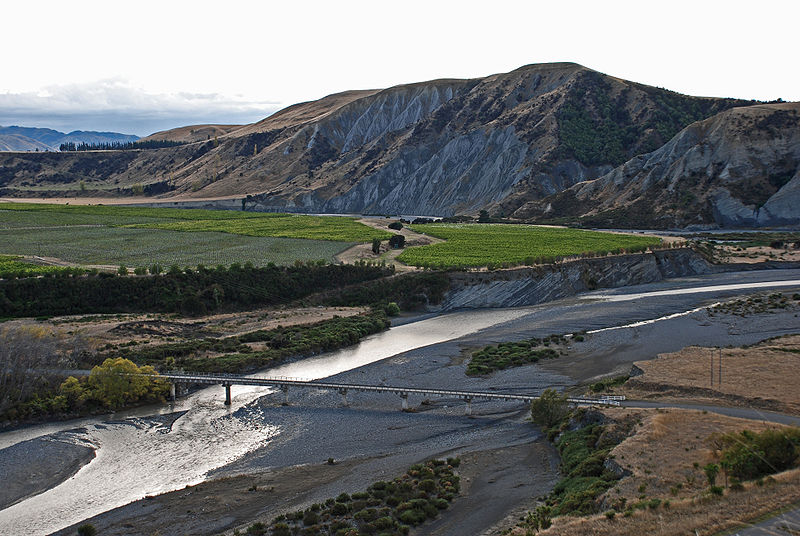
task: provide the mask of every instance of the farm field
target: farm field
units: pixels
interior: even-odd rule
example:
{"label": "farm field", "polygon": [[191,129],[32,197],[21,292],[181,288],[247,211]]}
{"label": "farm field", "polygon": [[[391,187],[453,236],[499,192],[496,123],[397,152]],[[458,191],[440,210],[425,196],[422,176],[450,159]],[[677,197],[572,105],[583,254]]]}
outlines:
{"label": "farm field", "polygon": [[172,265],[193,266],[200,264],[211,266],[250,262],[255,266],[264,266],[271,262],[278,264],[291,264],[298,260],[329,260],[340,251],[349,247],[351,243],[264,237],[253,237],[209,232],[195,233],[99,226],[101,227],[64,227],[45,229],[26,229],[0,232],[3,253],[56,258],[71,263],[89,265],[125,265],[130,268],[140,266],[145,267],[157,263],[167,267]]}
{"label": "farm field", "polygon": [[661,243],[661,239],[655,237],[526,225],[482,224],[435,224],[412,225],[414,231],[443,239],[445,242],[425,246],[408,248],[397,258],[402,262],[416,266],[442,268],[449,267],[456,268],[532,264],[552,261],[559,258],[588,253],[596,254],[641,251]]}
{"label": "farm field", "polygon": [[389,234],[358,223],[354,218],[185,209],[102,206],[76,206],[8,203],[0,205],[0,255],[31,255],[53,258],[76,264],[125,265],[129,267],[146,266],[153,264],[191,266],[199,264],[212,265],[250,262],[257,267],[271,263],[291,264],[298,260],[305,261],[332,260],[335,255],[358,242],[370,241],[374,238],[388,238]]}
{"label": "farm field", "polygon": [[352,217],[317,216],[279,213],[262,213],[215,210],[109,206],[97,205],[81,206],[34,204],[0,203],[0,228],[34,225],[48,226],[53,225],[97,225],[130,226],[168,230],[200,232],[214,231],[249,236],[262,236],[350,242],[370,242],[373,238],[388,239],[392,234],[361,224]]}
{"label": "farm field", "polygon": [[0,278],[23,277],[35,276],[62,272],[75,273],[80,273],[82,269],[74,268],[67,268],[55,266],[46,266],[24,261],[23,258],[16,256],[0,255]]}
{"label": "farm field", "polygon": [[137,224],[132,227],[180,231],[203,232],[222,232],[248,236],[265,236],[304,239],[350,242],[368,242],[375,238],[383,240],[390,238],[391,234],[364,225],[349,217],[331,217],[300,215],[278,214],[269,217],[255,218],[199,219]]}

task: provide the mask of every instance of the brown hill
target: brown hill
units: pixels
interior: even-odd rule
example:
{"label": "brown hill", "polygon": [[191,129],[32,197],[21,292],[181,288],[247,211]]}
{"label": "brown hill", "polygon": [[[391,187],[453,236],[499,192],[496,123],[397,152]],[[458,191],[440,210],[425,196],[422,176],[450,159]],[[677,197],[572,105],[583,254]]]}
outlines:
{"label": "brown hill", "polygon": [[205,141],[220,137],[241,128],[243,125],[193,125],[157,132],[139,140],[141,141],[167,141],[192,142]]}
{"label": "brown hill", "polygon": [[[179,199],[246,196],[248,209],[318,212],[356,212],[443,215],[475,213],[486,207],[505,216],[523,216],[534,213],[531,202],[609,172],[634,156],[656,150],[687,125],[736,106],[751,105],[751,101],[692,97],[607,76],[573,63],[529,65],[508,73],[469,80],[438,80],[378,90],[351,91],[291,106],[257,123],[217,134],[179,147],[135,152],[0,158],[0,194],[33,197],[47,184],[58,183],[59,196],[66,185],[84,181],[85,195],[121,195],[138,192]],[[168,135],[191,139],[191,126]],[[36,191],[27,190],[27,185],[36,185]]]}

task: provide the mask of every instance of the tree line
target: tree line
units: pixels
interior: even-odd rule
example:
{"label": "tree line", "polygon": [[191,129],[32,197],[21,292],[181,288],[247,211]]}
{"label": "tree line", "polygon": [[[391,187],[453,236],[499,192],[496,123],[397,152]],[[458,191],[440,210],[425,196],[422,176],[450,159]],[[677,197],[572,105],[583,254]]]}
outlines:
{"label": "tree line", "polygon": [[393,268],[370,265],[299,264],[289,267],[271,265],[259,268],[234,264],[228,267],[188,269],[182,270],[174,266],[164,274],[144,276],[121,276],[105,273],[71,276],[59,274],[47,277],[17,279],[0,281],[0,317],[48,316],[93,313],[148,312],[177,313],[194,316],[216,311],[268,306],[286,303],[312,294],[381,278],[393,274]]}
{"label": "tree line", "polygon": [[186,144],[187,142],[171,140],[142,140],[130,142],[110,142],[90,143],[82,142],[77,144],[74,142],[67,142],[60,144],[59,149],[62,152],[76,152],[106,150],[128,150],[155,149],[173,147]]}

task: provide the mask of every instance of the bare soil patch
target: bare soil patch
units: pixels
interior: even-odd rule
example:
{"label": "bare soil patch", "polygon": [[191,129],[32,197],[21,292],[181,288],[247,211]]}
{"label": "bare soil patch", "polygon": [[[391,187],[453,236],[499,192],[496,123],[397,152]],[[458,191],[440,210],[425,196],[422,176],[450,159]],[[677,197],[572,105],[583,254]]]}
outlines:
{"label": "bare soil patch", "polygon": [[[800,334],[770,340],[751,347],[718,349],[714,348],[690,347],[674,353],[659,355],[657,359],[634,363],[644,373],[630,379],[625,385],[617,389],[620,394],[639,399],[684,399],[711,401],[715,404],[749,406],[796,414],[800,414],[800,390],[797,386],[797,372],[800,367]],[[720,358],[722,365],[720,378]]]}
{"label": "bare soil patch", "polygon": [[733,245],[718,245],[717,249],[719,256],[723,258],[725,262],[752,264],[770,261],[777,261],[796,262],[800,261],[800,249],[794,248],[789,245],[782,248],[775,248],[768,246],[756,246],[744,248]]}
{"label": "bare soil patch", "polygon": [[[371,244],[358,244],[335,256],[338,261],[349,264],[362,260],[377,262],[384,261],[388,264],[393,264],[398,272],[415,271],[420,269],[397,261],[397,256],[405,249],[393,249],[388,246],[388,241],[384,241],[381,245],[380,252],[376,254],[372,252]],[[437,238],[415,232],[405,226],[400,230],[389,229],[388,225],[397,220],[391,219],[362,218],[357,221],[373,228],[405,236],[405,247],[419,246],[442,242],[442,239]]]}

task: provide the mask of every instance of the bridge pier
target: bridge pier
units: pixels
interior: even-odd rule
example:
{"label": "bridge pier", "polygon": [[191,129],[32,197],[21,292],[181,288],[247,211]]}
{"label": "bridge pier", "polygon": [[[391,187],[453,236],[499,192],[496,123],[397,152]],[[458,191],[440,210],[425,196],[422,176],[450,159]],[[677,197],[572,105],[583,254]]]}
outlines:
{"label": "bridge pier", "polygon": [[225,399],[224,404],[227,405],[231,405],[231,384],[227,383],[222,385],[225,387]]}
{"label": "bridge pier", "polygon": [[347,396],[347,389],[339,389],[338,391],[339,393],[342,397],[343,406],[347,407],[349,406]]}
{"label": "bridge pier", "polygon": [[465,415],[470,416],[472,415],[472,405],[471,407],[472,398],[470,397],[465,397],[466,405],[465,411]]}
{"label": "bridge pier", "polygon": [[400,394],[401,400],[401,408],[404,412],[405,411],[409,409],[408,402],[408,394],[406,393],[402,393]]}
{"label": "bridge pier", "polygon": [[287,385],[282,385],[281,388],[284,394],[284,400],[283,405],[289,405],[289,386]]}
{"label": "bridge pier", "polygon": [[176,402],[176,385],[173,381],[170,384],[170,398],[172,402]]}

